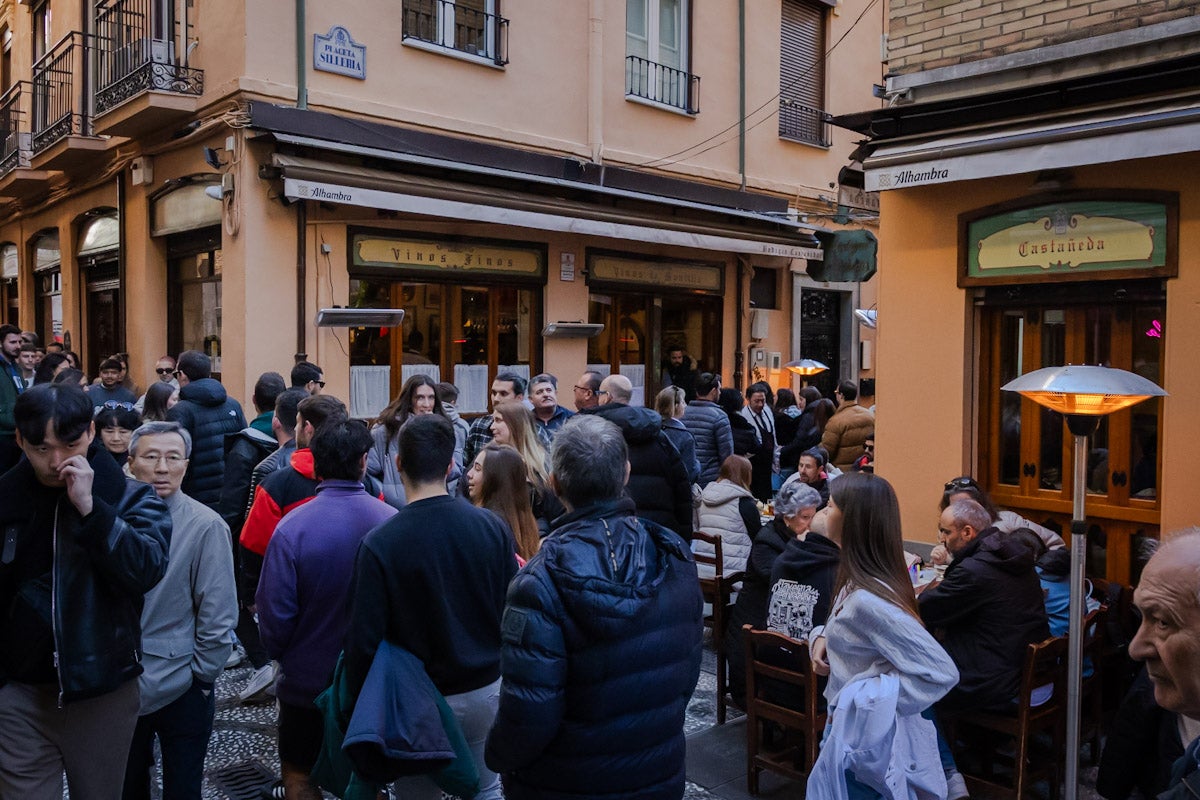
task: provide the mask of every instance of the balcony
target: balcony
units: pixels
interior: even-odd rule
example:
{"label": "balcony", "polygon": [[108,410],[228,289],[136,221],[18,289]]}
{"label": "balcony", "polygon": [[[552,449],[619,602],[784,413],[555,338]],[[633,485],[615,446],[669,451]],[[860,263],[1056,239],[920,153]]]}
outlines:
{"label": "balcony", "polygon": [[41,169],[69,170],[89,159],[93,153],[106,149],[108,143],[94,135],[89,112],[88,53],[85,34],[73,31],[34,63],[32,73],[32,166]]}
{"label": "balcony", "polygon": [[501,67],[508,63],[508,19],[483,10],[471,8],[462,0],[405,0],[403,5],[402,40],[407,44],[419,46],[449,55],[461,55],[467,59]]}
{"label": "balcony", "polygon": [[162,4],[153,0],[110,0],[97,8],[95,45],[96,57],[95,130],[99,134],[135,137],[171,124],[196,112],[203,89],[203,71],[186,66],[177,56],[175,36],[169,21],[163,19]]}
{"label": "balcony", "polygon": [[690,115],[699,114],[699,78],[682,70],[653,62],[638,56],[631,55],[626,58],[626,97],[640,99],[682,111]]}
{"label": "balcony", "polygon": [[822,110],[803,105],[791,99],[781,98],[779,110],[779,136],[785,139],[827,148],[832,145],[830,115]]}
{"label": "balcony", "polygon": [[9,197],[19,199],[29,199],[48,190],[51,175],[49,171],[31,169],[32,139],[29,124],[32,96],[29,82],[22,81],[15,84],[0,97],[0,197]]}

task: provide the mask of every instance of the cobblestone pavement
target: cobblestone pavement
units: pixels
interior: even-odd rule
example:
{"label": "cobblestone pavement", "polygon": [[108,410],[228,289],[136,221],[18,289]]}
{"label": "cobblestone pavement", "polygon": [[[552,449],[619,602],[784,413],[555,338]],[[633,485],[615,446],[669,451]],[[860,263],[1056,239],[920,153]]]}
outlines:
{"label": "cobblestone pavement", "polygon": [[[239,704],[237,694],[249,680],[253,671],[248,662],[243,666],[226,670],[217,684],[217,709],[213,735],[206,762],[206,775],[203,791],[203,800],[227,800],[230,796],[213,781],[221,769],[253,760],[261,764],[274,775],[278,775],[279,767],[275,743],[275,708],[273,703]],[[703,667],[697,689],[687,710],[685,730],[690,738],[711,729],[715,722],[715,660],[711,649],[706,647]],[[684,795],[685,800],[718,800],[744,795],[728,787],[705,787],[689,782]],[[1083,770],[1080,800],[1098,800],[1094,790],[1095,767]],[[792,790],[771,794],[780,797],[803,797],[802,787],[797,784]],[[743,715],[735,709],[729,709],[729,721],[733,723]],[[738,783],[744,788],[744,778]]]}

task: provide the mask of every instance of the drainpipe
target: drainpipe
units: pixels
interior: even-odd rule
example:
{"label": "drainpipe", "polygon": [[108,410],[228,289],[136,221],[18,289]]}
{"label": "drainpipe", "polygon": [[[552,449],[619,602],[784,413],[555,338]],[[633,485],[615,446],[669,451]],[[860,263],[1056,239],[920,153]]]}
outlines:
{"label": "drainpipe", "polygon": [[116,322],[117,328],[120,333],[122,345],[121,349],[125,352],[129,352],[129,344],[126,334],[127,329],[126,322],[128,318],[126,296],[127,298],[127,277],[126,270],[127,254],[126,213],[127,193],[125,181],[125,170],[120,170],[116,176],[118,237],[118,318]]}
{"label": "drainpipe", "polygon": [[738,255],[737,260],[737,276],[736,301],[737,307],[735,329],[735,356],[732,386],[739,388],[744,386],[744,371],[745,353],[743,349],[744,333],[744,318],[746,301],[745,290],[748,262],[744,256]]}
{"label": "drainpipe", "polygon": [[297,328],[296,353],[306,352],[306,287],[307,273],[306,242],[307,214],[306,201],[300,200],[296,204],[297,250]]}
{"label": "drainpipe", "polygon": [[593,163],[601,164],[603,147],[603,102],[604,98],[603,51],[603,12],[604,0],[590,0],[589,5],[588,82],[588,145]]}
{"label": "drainpipe", "polygon": [[746,49],[745,0],[738,0],[739,54],[739,115],[738,156],[740,180],[740,186],[741,190],[746,190]]}
{"label": "drainpipe", "polygon": [[307,109],[306,60],[307,53],[306,14],[306,5],[305,0],[295,0],[296,22],[296,44],[297,94],[296,107],[300,109]]}

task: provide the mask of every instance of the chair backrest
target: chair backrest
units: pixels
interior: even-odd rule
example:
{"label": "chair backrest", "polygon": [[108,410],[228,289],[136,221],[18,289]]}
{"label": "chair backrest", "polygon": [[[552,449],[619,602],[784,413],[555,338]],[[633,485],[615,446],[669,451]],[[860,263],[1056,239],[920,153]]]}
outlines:
{"label": "chair backrest", "polygon": [[[1040,643],[1030,643],[1027,647],[1018,702],[1018,717],[1025,717],[1035,710],[1039,715],[1053,712],[1065,707],[1067,688],[1067,666],[1068,640],[1066,636],[1048,638]],[[1051,687],[1049,697],[1035,705],[1034,696],[1045,692],[1047,687]]]}
{"label": "chair backrest", "polygon": [[[789,712],[795,715],[795,725],[809,720],[811,714],[820,714],[818,677],[812,672],[807,643],[770,631],[758,631],[748,624],[743,626],[743,639],[745,648],[746,702],[765,704],[777,711]],[[779,702],[785,696],[798,702]],[[779,684],[784,684],[792,689],[780,688]]]}
{"label": "chair backrest", "polygon": [[1109,612],[1109,607],[1102,605],[1086,615],[1083,626],[1084,635],[1082,648],[1084,657],[1091,659],[1094,665],[1098,666],[1102,658],[1107,642],[1107,630],[1105,626]]}
{"label": "chair backrest", "polygon": [[[713,553],[693,552],[694,560],[698,565],[702,564],[712,566],[715,571],[714,577],[719,579],[723,574],[723,545],[721,536],[700,531],[694,531],[692,540],[708,543],[713,549]],[[702,583],[706,579],[702,577]]]}

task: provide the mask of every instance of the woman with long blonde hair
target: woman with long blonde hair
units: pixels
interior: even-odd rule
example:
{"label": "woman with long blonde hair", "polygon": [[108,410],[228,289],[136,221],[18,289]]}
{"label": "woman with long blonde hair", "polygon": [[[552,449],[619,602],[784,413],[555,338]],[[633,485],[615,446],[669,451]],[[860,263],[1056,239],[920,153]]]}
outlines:
{"label": "woman with long blonde hair", "polygon": [[512,446],[520,455],[527,468],[531,502],[540,532],[548,532],[550,522],[565,510],[549,487],[548,478],[547,454],[537,434],[532,414],[520,401],[511,401],[498,404],[493,410],[492,434],[496,443]]}

